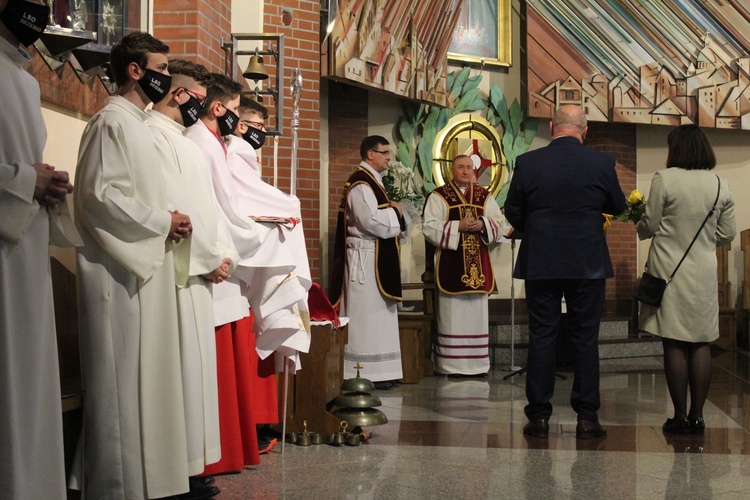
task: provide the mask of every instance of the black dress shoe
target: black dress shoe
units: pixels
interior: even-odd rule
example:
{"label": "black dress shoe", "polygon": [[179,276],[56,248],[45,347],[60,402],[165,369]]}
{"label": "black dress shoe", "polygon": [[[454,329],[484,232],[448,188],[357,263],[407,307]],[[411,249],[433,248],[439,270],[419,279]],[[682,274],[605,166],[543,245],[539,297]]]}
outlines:
{"label": "black dress shoe", "polygon": [[687,418],[683,418],[679,419],[668,418],[662,427],[663,432],[673,434],[690,434],[691,430],[690,424]]}
{"label": "black dress shoe", "polygon": [[210,475],[208,476],[193,476],[189,478],[189,482],[192,490],[193,485],[195,484],[199,486],[208,486],[212,485],[215,481],[215,477]]}
{"label": "black dress shoe", "polygon": [[689,426],[691,434],[698,434],[702,435],[705,431],[705,425],[704,421],[702,417],[698,417],[694,418],[688,418]]}
{"label": "black dress shoe", "polygon": [[393,384],[389,381],[382,381],[378,382],[374,382],[375,389],[378,390],[390,390],[393,386]]}
{"label": "black dress shoe", "polygon": [[579,418],[576,429],[576,439],[589,439],[605,437],[607,436],[607,429],[601,425],[598,421],[592,421],[580,419]]}
{"label": "black dress shoe", "polygon": [[548,438],[549,428],[549,424],[547,419],[537,419],[527,423],[523,429],[523,434],[531,436],[537,438]]}
{"label": "black dress shoe", "polygon": [[211,485],[205,486],[195,483],[191,483],[189,492],[175,497],[179,500],[200,500],[212,498],[220,494],[221,490],[217,487]]}

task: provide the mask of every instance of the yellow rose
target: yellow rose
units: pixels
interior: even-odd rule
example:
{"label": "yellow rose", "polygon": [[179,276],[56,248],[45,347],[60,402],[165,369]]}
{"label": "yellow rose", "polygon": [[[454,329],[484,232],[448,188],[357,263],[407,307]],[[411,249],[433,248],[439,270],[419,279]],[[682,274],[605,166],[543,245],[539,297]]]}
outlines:
{"label": "yellow rose", "polygon": [[634,189],[630,194],[628,198],[627,197],[627,201],[630,205],[634,205],[643,201],[644,198],[642,193],[637,189]]}

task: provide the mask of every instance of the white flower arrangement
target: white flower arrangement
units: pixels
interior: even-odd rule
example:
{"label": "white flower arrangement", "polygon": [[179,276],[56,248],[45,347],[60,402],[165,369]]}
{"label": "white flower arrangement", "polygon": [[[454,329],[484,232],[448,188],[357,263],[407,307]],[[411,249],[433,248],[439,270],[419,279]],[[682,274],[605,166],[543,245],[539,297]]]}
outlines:
{"label": "white flower arrangement", "polygon": [[424,205],[425,199],[417,187],[414,171],[404,165],[399,161],[391,161],[388,168],[381,178],[386,189],[386,193],[391,201],[396,201],[402,203],[406,200],[410,201],[413,206],[416,213],[420,215]]}

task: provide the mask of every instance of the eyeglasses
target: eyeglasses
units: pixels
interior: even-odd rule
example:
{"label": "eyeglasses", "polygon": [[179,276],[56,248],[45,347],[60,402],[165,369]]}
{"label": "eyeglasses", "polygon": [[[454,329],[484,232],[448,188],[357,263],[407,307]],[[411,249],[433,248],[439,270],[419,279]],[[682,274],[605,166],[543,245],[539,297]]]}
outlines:
{"label": "eyeglasses", "polygon": [[377,150],[373,150],[371,149],[370,151],[386,156],[390,156],[391,153],[390,150],[381,151]]}
{"label": "eyeglasses", "polygon": [[251,126],[257,129],[264,131],[266,130],[266,128],[263,122],[257,121],[243,120],[239,123],[243,123],[246,126],[250,127]]}
{"label": "eyeglasses", "polygon": [[174,92],[181,90],[182,90],[190,96],[195,98],[199,101],[200,101],[201,106],[205,106],[206,95],[197,92],[183,87],[183,88],[178,89]]}

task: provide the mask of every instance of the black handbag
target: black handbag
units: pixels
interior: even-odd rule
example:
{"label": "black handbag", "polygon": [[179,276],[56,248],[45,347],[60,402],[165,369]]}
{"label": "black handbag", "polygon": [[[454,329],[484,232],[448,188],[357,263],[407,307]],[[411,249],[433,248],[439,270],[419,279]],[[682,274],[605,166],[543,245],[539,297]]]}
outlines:
{"label": "black handbag", "polygon": [[634,298],[640,302],[656,307],[660,306],[664,293],[668,284],[666,280],[654,276],[646,272],[644,272],[634,295]]}
{"label": "black handbag", "polygon": [[720,191],[720,181],[717,175],[719,184],[715,201],[712,208],[706,216],[691,242],[675,269],[667,280],[660,278],[648,273],[648,263],[645,269],[634,295],[634,298],[640,302],[655,307],[659,307],[662,301],[663,295],[678,269],[686,257],[709,218],[715,212],[719,197]]}

